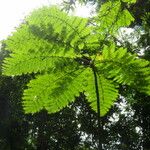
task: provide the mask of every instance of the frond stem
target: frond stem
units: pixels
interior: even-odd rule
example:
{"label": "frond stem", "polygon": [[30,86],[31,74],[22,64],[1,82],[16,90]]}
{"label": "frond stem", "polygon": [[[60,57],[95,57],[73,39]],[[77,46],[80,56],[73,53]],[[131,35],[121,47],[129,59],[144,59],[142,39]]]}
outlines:
{"label": "frond stem", "polygon": [[102,128],[101,124],[100,111],[100,97],[99,92],[98,81],[97,77],[96,68],[93,63],[91,66],[94,76],[95,91],[96,95],[97,103],[97,113],[98,127],[98,150],[102,150],[102,139],[101,141],[102,137]]}

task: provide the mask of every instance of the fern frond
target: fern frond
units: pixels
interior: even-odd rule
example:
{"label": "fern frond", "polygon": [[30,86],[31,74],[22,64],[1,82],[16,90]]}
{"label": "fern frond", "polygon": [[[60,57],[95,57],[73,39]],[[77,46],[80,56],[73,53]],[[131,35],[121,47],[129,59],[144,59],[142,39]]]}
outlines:
{"label": "fern frond", "polygon": [[[46,7],[42,7],[44,8],[38,9],[39,10],[33,12],[31,16],[28,19],[27,17],[27,22],[28,22],[30,26],[31,32],[42,38],[49,41],[50,42],[56,42],[58,39],[58,44],[60,43],[66,46],[67,47],[73,47],[75,52],[79,52],[77,51],[80,50],[80,44],[84,44],[86,47],[86,37],[90,35],[91,31],[90,27],[87,27],[88,21],[88,19],[72,16],[68,16],[68,14],[63,12],[59,9],[55,7],[50,7],[52,8]],[[33,25],[33,29],[32,27]]]}
{"label": "fern frond", "polygon": [[34,113],[39,111],[42,109],[46,109],[49,113],[53,113],[58,111],[64,107],[65,107],[71,102],[75,100],[75,97],[80,95],[80,92],[83,92],[83,77],[85,76],[86,70],[87,69],[81,69],[77,70],[71,71],[65,74],[48,74],[42,75],[31,81],[28,85],[28,90],[27,88],[24,92],[23,103],[24,109],[26,113]]}
{"label": "fern frond", "polygon": [[8,50],[14,53],[10,55],[10,57],[5,59],[3,67],[3,73],[6,75],[19,75],[34,72],[40,72],[47,69],[56,67],[55,65],[59,63],[60,65],[64,63],[65,64],[70,63],[77,57],[81,55],[78,53],[86,44],[86,38],[91,32],[87,26],[87,19],[85,19],[78,17],[69,16],[61,11],[57,8],[53,7],[45,7],[33,12],[31,16],[26,19],[26,23],[21,25],[14,34],[5,41]]}
{"label": "fern frond", "polygon": [[[111,45],[110,47],[106,46],[104,48],[102,52],[101,58],[102,59],[96,58],[99,59],[97,65],[99,69],[99,72],[105,72],[105,76],[106,76],[109,78],[114,78],[112,79],[120,84],[125,84],[136,87],[137,88],[142,90],[143,87],[145,89],[147,86],[147,90],[145,92],[147,91],[150,95],[150,91],[148,89],[150,88],[150,84],[147,82],[149,81],[150,69],[148,65],[149,65],[149,62],[145,60],[137,58],[137,56],[130,54],[132,53],[127,52],[127,50],[123,48],[116,49],[115,45]],[[145,87],[144,85],[145,82]]]}
{"label": "fern frond", "polygon": [[[117,98],[118,96],[118,92],[117,88],[118,86],[114,84],[111,80],[106,79],[104,76],[99,74],[98,79],[99,92],[100,98],[100,112],[101,116],[104,116],[109,110],[114,103],[114,102]],[[90,103],[92,109],[97,112],[97,105],[95,88],[95,84],[93,84],[94,82],[94,76],[92,70],[91,71],[90,69],[88,74],[86,74],[87,82],[87,84],[85,88],[85,94],[87,98]]]}
{"label": "fern frond", "polygon": [[134,19],[130,13],[127,9],[122,9],[121,2],[119,1],[108,1],[102,5],[98,15],[96,18],[96,22],[98,23],[98,27],[96,27],[98,32],[100,33],[102,37],[106,34],[112,34],[116,33],[117,30],[121,27],[125,27],[129,26],[132,21],[134,21]]}
{"label": "fern frond", "polygon": [[[59,71],[59,67],[62,70],[67,64],[71,64],[73,65],[77,63],[74,59],[78,56],[75,57],[74,53],[71,53],[71,51],[67,52],[63,54],[63,48],[55,46],[56,50],[61,49],[59,53],[55,52],[55,51],[52,46],[50,50],[54,51],[53,53],[51,52],[50,54],[49,52],[45,50],[45,52],[43,49],[43,53],[39,51],[40,52],[36,52],[28,54],[19,53],[17,54],[10,54],[10,57],[9,57],[4,60],[3,67],[3,73],[6,75],[18,75],[30,73],[34,72],[35,73],[43,71],[47,71],[51,69],[53,70],[57,68]],[[61,51],[62,49],[62,53]]]}
{"label": "fern frond", "polygon": [[100,56],[98,50],[102,47],[100,43],[105,34],[114,34],[119,28],[130,24],[133,19],[130,13],[126,10],[121,11],[121,1],[117,1],[113,2],[106,2],[101,8],[99,16],[101,18],[100,25],[98,22],[98,30],[88,25],[88,20],[83,18],[70,16],[55,7],[44,7],[33,12],[31,16],[27,17],[25,23],[20,26],[15,33],[5,41],[7,49],[11,51],[10,56],[4,60],[3,67],[3,74],[8,75],[18,75],[30,73],[38,73],[37,78],[32,80],[28,85],[28,89],[24,91],[23,103],[24,109],[26,113],[34,113],[40,111],[41,109],[45,109],[50,113],[56,112],[66,106],[75,99],[75,96],[79,96],[80,92],[84,92],[93,110],[97,111],[95,82],[92,68],[94,67],[98,76],[98,83],[100,99],[100,111],[102,116],[106,114],[118,96],[117,84],[126,84],[135,87],[140,90],[150,94],[150,75],[149,62],[140,59],[136,56],[129,53],[123,48],[116,48],[114,44],[104,47]]}

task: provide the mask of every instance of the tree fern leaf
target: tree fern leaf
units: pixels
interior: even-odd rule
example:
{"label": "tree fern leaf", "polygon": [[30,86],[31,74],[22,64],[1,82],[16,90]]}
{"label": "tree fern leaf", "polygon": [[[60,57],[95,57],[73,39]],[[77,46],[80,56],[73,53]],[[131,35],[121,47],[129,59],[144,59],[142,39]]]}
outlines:
{"label": "tree fern leaf", "polygon": [[[105,78],[104,76],[100,75],[98,77],[98,82],[100,98],[100,110],[101,116],[104,116],[109,110],[118,96],[118,90],[116,89],[117,87],[113,82]],[[90,104],[93,110],[97,112],[97,101],[95,89],[94,80],[93,72],[89,69],[89,73],[85,75],[88,79],[87,86],[86,84],[85,90],[85,94],[88,100],[91,104]]]}
{"label": "tree fern leaf", "polygon": [[96,18],[98,24],[99,24],[97,28],[97,32],[98,30],[102,36],[103,37],[105,36],[102,34],[112,34],[116,33],[116,32],[120,27],[129,26],[130,24],[134,19],[130,13],[127,9],[122,10],[121,2],[119,1],[109,1],[107,2],[101,6],[101,8],[97,17]]}
{"label": "tree fern leaf", "polygon": [[[62,64],[71,63],[73,58],[78,57],[77,51],[82,49],[86,43],[85,37],[89,35],[90,31],[87,26],[87,20],[79,17],[75,17],[69,16],[65,13],[61,12],[58,8],[53,7],[49,8],[50,7],[44,7],[32,13],[32,15],[26,19],[27,24],[22,24],[20,28],[17,29],[17,32],[14,32],[12,36],[8,38],[5,42],[7,46],[7,49],[14,53],[4,61],[3,70],[4,75],[19,75],[27,73],[36,72],[34,73],[41,71],[46,70],[50,68],[55,68],[58,63]],[[65,35],[61,33],[65,33]]]}
{"label": "tree fern leaf", "polygon": [[49,69],[53,69],[57,67],[60,68],[59,66],[63,67],[61,68],[62,70],[64,66],[65,67],[66,64],[76,64],[75,59],[74,61],[75,55],[71,55],[73,54],[69,52],[70,53],[60,54],[62,53],[54,54],[50,54],[46,52],[42,53],[40,53],[36,52],[38,53],[34,53],[27,55],[29,54],[13,54],[9,55],[12,57],[9,57],[4,60],[3,69],[3,73],[6,75],[19,75],[29,73],[35,72],[34,73],[45,70],[46,71]]}
{"label": "tree fern leaf", "polygon": [[[97,65],[99,69],[99,72],[105,72],[105,75],[110,78],[113,78],[114,81],[116,81],[121,84],[125,84],[133,86],[139,88],[143,86],[145,88],[144,83],[146,83],[146,87],[148,83],[146,82],[147,78],[150,74],[149,67],[149,62],[145,60],[137,58],[137,56],[130,54],[127,50],[122,48],[116,49],[113,44],[113,46],[107,47],[109,46],[105,46],[103,51],[102,54],[103,59],[102,60],[98,60],[98,64]],[[140,83],[142,84],[140,86],[139,82]],[[149,87],[150,85],[150,84],[148,85]],[[137,83],[138,81],[139,83]],[[138,84],[135,84],[136,83]],[[138,86],[140,87],[137,87]]]}
{"label": "tree fern leaf", "polygon": [[[91,31],[90,28],[87,27],[87,24],[88,20],[84,18],[69,16],[65,13],[58,9],[59,8],[54,7],[48,8],[50,7],[44,7],[39,10],[32,13],[32,14],[28,19],[27,17],[27,21],[31,27],[33,24],[34,28],[36,26],[38,30],[42,29],[43,37],[42,36],[38,34],[41,37],[45,39],[49,36],[53,36],[55,41],[58,38],[61,41],[66,41],[64,42],[68,45],[73,39],[74,41],[74,46],[80,42],[80,43],[82,42],[86,44],[86,36],[88,36],[89,35]],[[57,38],[56,38],[55,34],[57,33]],[[63,32],[65,34],[60,34]],[[50,27],[51,25],[51,29],[50,31]],[[51,41],[54,39],[50,39]],[[65,29],[65,33],[64,31]]]}
{"label": "tree fern leaf", "polygon": [[85,77],[86,70],[84,69],[80,69],[78,70],[72,71],[65,74],[47,74],[40,76],[33,80],[28,84],[28,89],[24,91],[24,95],[23,100],[24,98],[23,105],[26,113],[34,113],[40,111],[40,110],[45,108],[49,113],[53,113],[60,110],[61,109],[66,106],[75,99],[75,96],[79,96],[80,92],[84,91],[83,90],[83,84],[82,80],[84,75]]}
{"label": "tree fern leaf", "polygon": [[117,1],[113,2],[108,2],[102,5],[98,19],[102,20],[96,23],[97,27],[91,27],[88,23],[88,19],[78,17],[70,16],[55,7],[44,7],[34,11],[17,30],[5,41],[7,49],[11,51],[10,56],[4,60],[3,67],[3,74],[8,75],[18,75],[30,73],[38,73],[37,78],[32,80],[28,85],[28,89],[24,91],[23,103],[24,109],[26,113],[34,113],[39,111],[42,109],[46,109],[50,114],[58,111],[73,101],[75,96],[79,96],[80,92],[84,92],[91,105],[93,110],[97,111],[97,102],[94,76],[92,67],[96,68],[96,72],[98,79],[98,83],[100,98],[100,111],[102,116],[106,114],[117,98],[118,92],[116,84],[126,84],[136,88],[149,94],[150,94],[150,75],[149,62],[138,58],[138,57],[127,52],[127,50],[123,48],[116,48],[115,44],[103,47],[103,42],[105,35],[114,34],[119,28],[130,24],[133,19],[130,13],[126,10],[122,10],[121,1]]}

